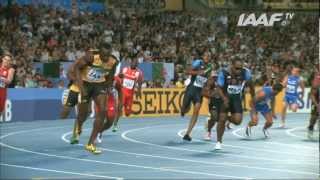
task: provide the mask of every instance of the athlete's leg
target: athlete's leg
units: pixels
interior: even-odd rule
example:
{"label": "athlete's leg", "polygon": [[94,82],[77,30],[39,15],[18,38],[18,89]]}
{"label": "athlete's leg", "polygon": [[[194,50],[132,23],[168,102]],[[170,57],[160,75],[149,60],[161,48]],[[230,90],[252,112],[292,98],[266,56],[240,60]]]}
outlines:
{"label": "athlete's leg", "polygon": [[217,110],[216,109],[212,109],[211,111],[210,109],[210,119],[208,121],[208,127],[207,131],[210,132],[211,132],[211,131],[215,124],[218,120],[218,115],[219,115]]}
{"label": "athlete's leg", "polygon": [[62,108],[62,110],[60,114],[60,119],[66,119],[68,116],[70,112],[71,108],[71,107],[64,105]]}
{"label": "athlete's leg", "polygon": [[251,119],[248,123],[247,127],[246,128],[246,136],[250,137],[251,135],[251,129],[253,126],[257,126],[259,120],[258,113],[259,112],[253,111],[255,112],[250,112],[250,115]]}
{"label": "athlete's leg", "polygon": [[187,133],[185,134],[190,136],[191,132],[195,125],[197,121],[201,105],[201,103],[199,102],[197,103],[195,103],[193,113],[189,123],[188,128],[186,132]]}
{"label": "athlete's leg", "polygon": [[273,123],[272,112],[271,111],[266,113],[265,112],[264,117],[266,121],[265,124],[263,128],[266,129],[270,128],[271,127]]}
{"label": "athlete's leg", "polygon": [[181,108],[181,116],[183,117],[188,111],[191,105],[192,97],[192,93],[189,93],[190,89],[189,91],[188,88],[187,88],[184,96]]}
{"label": "athlete's leg", "polygon": [[118,94],[118,98],[117,103],[118,101],[116,108],[117,106],[117,113],[113,124],[114,128],[117,127],[119,119],[121,118],[123,114],[123,110],[124,96],[123,92],[119,93]]}
{"label": "athlete's leg", "polygon": [[99,110],[96,115],[95,118],[94,122],[93,127],[90,138],[88,142],[88,145],[94,145],[95,143],[95,139],[96,139],[98,134],[101,130],[103,126],[103,124],[105,117],[106,108],[105,108],[107,96],[104,94],[100,94],[93,98],[95,103],[95,104]]}
{"label": "athlete's leg", "polygon": [[288,105],[286,101],[285,103],[284,101],[283,106],[281,113],[281,118],[280,127],[283,128],[285,127],[285,121],[287,110]]}
{"label": "athlete's leg", "polygon": [[290,110],[294,111],[292,112],[297,112],[297,111],[299,107],[300,106],[296,103],[294,103],[290,105]]}
{"label": "athlete's leg", "polygon": [[266,121],[264,126],[263,128],[263,132],[266,138],[268,138],[270,136],[268,131],[268,127],[269,129],[272,125],[273,123],[273,116],[271,111],[269,112],[264,113],[264,117]]}
{"label": "athlete's leg", "polygon": [[226,122],[227,114],[226,110],[223,110],[222,108],[222,112],[219,113],[219,119],[217,127],[217,143],[215,149],[219,150],[220,148],[221,150],[221,146],[223,135],[224,135],[225,127]]}
{"label": "athlete's leg", "polygon": [[311,116],[309,121],[308,130],[308,137],[309,139],[313,139],[314,125],[315,127],[316,122],[319,117],[319,114],[315,105],[312,105]]}

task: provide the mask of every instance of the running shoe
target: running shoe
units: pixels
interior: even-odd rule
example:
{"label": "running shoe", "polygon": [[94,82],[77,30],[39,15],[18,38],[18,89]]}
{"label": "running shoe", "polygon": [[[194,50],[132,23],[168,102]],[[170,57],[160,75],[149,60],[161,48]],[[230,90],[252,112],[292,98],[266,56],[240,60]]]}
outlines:
{"label": "running shoe", "polygon": [[215,149],[216,150],[221,150],[222,148],[222,143],[218,141],[216,144]]}
{"label": "running shoe", "polygon": [[87,144],[85,147],[85,149],[93,154],[97,155],[95,154],[100,154],[103,152],[100,150],[98,150],[96,146],[92,144]]}
{"label": "running shoe", "polygon": [[70,144],[79,144],[79,136],[77,135],[73,136],[72,136],[70,140]]}
{"label": "running shoe", "polygon": [[113,125],[112,130],[112,132],[117,132],[119,130],[119,126],[117,125]]}
{"label": "running shoe", "polygon": [[208,131],[208,129],[210,117],[208,117],[205,122],[204,126],[204,130],[207,131]]}
{"label": "running shoe", "polygon": [[192,137],[191,139],[190,135],[186,134],[185,136],[184,134],[183,140],[186,141],[190,141],[188,142],[192,141]]}
{"label": "running shoe", "polygon": [[100,143],[98,144],[102,143],[102,133],[99,133],[96,139],[97,143]]}
{"label": "running shoe", "polygon": [[270,137],[270,133],[269,133],[268,129],[263,128],[263,131],[265,138],[269,138]]}
{"label": "running shoe", "polygon": [[229,122],[227,122],[226,127],[228,130],[233,129],[231,126],[231,123]]}
{"label": "running shoe", "polygon": [[211,132],[207,132],[204,137],[204,140],[207,141],[211,141]]}
{"label": "running shoe", "polygon": [[251,135],[251,128],[252,127],[248,126],[247,125],[246,130],[245,132],[247,137],[250,137]]}

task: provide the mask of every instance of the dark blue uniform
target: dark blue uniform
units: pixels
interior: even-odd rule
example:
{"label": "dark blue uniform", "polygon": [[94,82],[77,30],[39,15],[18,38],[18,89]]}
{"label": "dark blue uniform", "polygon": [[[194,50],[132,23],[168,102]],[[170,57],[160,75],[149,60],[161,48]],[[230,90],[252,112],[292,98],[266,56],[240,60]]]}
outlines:
{"label": "dark blue uniform", "polygon": [[245,83],[251,79],[251,72],[247,69],[245,68],[244,67],[239,75],[233,75],[226,70],[224,69],[219,72],[218,77],[217,83],[223,90],[229,99],[229,105],[225,111],[229,111],[232,113],[241,113],[243,112],[242,101],[242,93],[244,89]]}

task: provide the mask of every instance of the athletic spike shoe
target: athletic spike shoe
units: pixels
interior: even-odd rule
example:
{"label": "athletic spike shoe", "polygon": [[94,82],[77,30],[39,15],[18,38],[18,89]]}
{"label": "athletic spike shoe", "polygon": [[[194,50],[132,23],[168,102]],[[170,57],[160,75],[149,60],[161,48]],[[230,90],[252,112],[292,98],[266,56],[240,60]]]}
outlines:
{"label": "athletic spike shoe", "polygon": [[117,132],[119,130],[119,126],[117,125],[113,125],[112,130],[112,132]]}
{"label": "athletic spike shoe", "polygon": [[245,133],[247,137],[250,137],[251,135],[251,128],[252,127],[248,126],[247,125]]}
{"label": "athletic spike shoe", "polygon": [[222,148],[222,143],[218,141],[216,144],[215,149],[216,150],[221,150]]}
{"label": "athletic spike shoe", "polygon": [[92,144],[89,145],[88,143],[85,147],[86,150],[93,154],[98,155],[96,154],[100,154],[103,152],[100,150],[98,150],[96,146]]}
{"label": "athletic spike shoe", "polygon": [[211,132],[207,132],[204,137],[204,140],[207,141],[211,141]]}
{"label": "athletic spike shoe", "polygon": [[185,136],[184,134],[183,140],[186,141],[192,142],[190,141],[192,141],[192,137],[191,139],[190,135],[186,134]]}
{"label": "athletic spike shoe", "polygon": [[70,144],[79,144],[79,136],[77,135],[73,136],[72,136],[70,140]]}
{"label": "athletic spike shoe", "polygon": [[263,128],[263,131],[265,138],[269,138],[270,137],[270,133],[269,133],[268,129]]}

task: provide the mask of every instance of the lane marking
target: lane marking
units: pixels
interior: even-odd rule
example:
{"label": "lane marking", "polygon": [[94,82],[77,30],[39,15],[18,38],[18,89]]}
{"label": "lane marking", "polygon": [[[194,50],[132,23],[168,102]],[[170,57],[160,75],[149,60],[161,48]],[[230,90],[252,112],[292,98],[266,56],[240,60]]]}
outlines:
{"label": "lane marking", "polygon": [[[137,156],[141,156],[155,158],[171,160],[181,161],[197,163],[201,163],[211,165],[216,165],[216,164],[220,165],[224,165],[227,163],[207,163],[203,161],[201,161],[186,159],[176,158],[164,156],[159,156],[147,154],[139,153],[128,152],[124,151],[116,150],[108,148],[102,148],[102,147],[99,149],[106,151],[118,153],[132,155]],[[227,175],[213,174],[211,173],[212,175],[227,178],[245,179],[253,179],[248,177],[231,176]],[[72,132],[68,132],[64,134],[61,137],[62,140],[67,143],[71,143],[70,142],[67,138],[67,136],[72,134]],[[85,146],[82,144],[76,144],[79,146]],[[164,168],[163,166],[162,168]],[[167,169],[166,167],[165,169]]]}
{"label": "lane marking", "polygon": [[[170,172],[188,174],[201,175],[217,177],[221,177],[220,175],[202,172],[198,172],[181,170],[165,168],[161,168],[155,167],[145,166],[130,164],[123,163],[111,162],[100,161],[82,158],[78,158],[67,156],[58,155],[54,154],[44,153],[39,152],[13,146],[0,142],[0,146],[6,147],[17,151],[23,152],[40,155],[42,156],[53,157],[63,159],[75,160],[80,161],[95,163],[113,165],[130,167],[155,170],[166,172]],[[27,130],[14,132],[4,135],[0,137],[0,140],[5,138],[6,137],[14,135],[23,133],[27,133],[30,131],[38,131],[42,129],[36,129],[34,130]],[[225,177],[232,177],[236,179],[244,179],[240,177],[228,176],[222,176]],[[114,177],[120,179],[124,179],[121,177]],[[51,129],[49,128],[42,128],[45,129]]]}
{"label": "lane marking", "polygon": [[[146,127],[142,128],[139,128],[126,131],[121,134],[121,137],[126,140],[131,142],[141,144],[157,147],[168,149],[183,151],[196,152],[205,153],[209,153],[209,151],[194,150],[185,148],[179,148],[175,147],[167,146],[156,144],[145,142],[130,138],[126,135],[129,133],[147,129],[154,128],[154,127]],[[226,163],[222,165],[228,166],[239,167],[243,167],[251,169],[255,169],[273,171],[284,172],[296,174],[302,174],[315,175],[319,176],[320,174],[311,172],[300,171],[292,170],[288,170],[282,169],[284,170],[278,169],[266,168],[254,166],[241,165],[233,164],[228,164]],[[244,157],[248,159],[264,159],[266,158],[254,158],[246,156],[234,155],[228,154],[224,154],[225,156],[229,156]],[[270,161],[274,161],[284,163],[284,161],[272,159],[265,159]],[[314,163],[309,163],[312,165],[314,165]],[[285,162],[291,164],[287,161],[285,161]],[[158,126],[154,126],[156,127],[160,127]],[[301,162],[298,163],[301,164]]]}
{"label": "lane marking", "polygon": [[[234,145],[226,144],[223,143],[223,147],[224,146],[235,148],[251,150],[264,152],[268,152],[282,154],[297,156],[302,157],[302,156],[305,157],[310,157],[314,158],[314,156],[310,155],[302,155],[295,153],[286,152],[276,151],[268,149],[267,150],[264,146],[264,149],[252,148],[251,147],[239,146]],[[193,139],[192,141],[201,142],[203,142],[209,144],[216,144],[211,141],[206,141],[194,138]],[[177,134],[179,135],[177,136],[183,137],[183,134],[186,130],[187,129],[184,129],[180,130]],[[233,134],[237,136],[239,134]],[[242,137],[245,138],[247,137]],[[239,136],[241,136],[240,134]]]}
{"label": "lane marking", "polygon": [[[0,166],[14,167],[17,168],[27,169],[39,171],[53,172],[57,173],[66,174],[77,175],[90,177],[101,178],[110,179],[123,180],[123,178],[107,176],[99,175],[90,174],[82,173],[67,171],[55,170],[53,169],[39,168],[28,166],[18,165],[12,164],[0,163]],[[58,178],[60,177],[56,177],[54,178]]]}
{"label": "lane marking", "polygon": [[297,130],[300,129],[306,129],[306,127],[297,127],[293,128],[286,130],[286,134],[292,137],[296,137],[304,140],[307,140],[307,138],[308,137],[304,136],[297,135],[293,133],[292,132]]}
{"label": "lane marking", "polygon": [[[273,144],[277,144],[285,146],[292,147],[300,149],[316,150],[315,149],[316,147],[313,148],[313,147],[302,145],[296,145],[284,143],[273,141],[271,142],[267,141],[264,143]],[[248,138],[244,136],[243,136],[238,133],[240,131],[245,129],[243,128],[239,128],[237,129],[236,129],[233,131],[232,132],[233,135],[240,138]]]}

